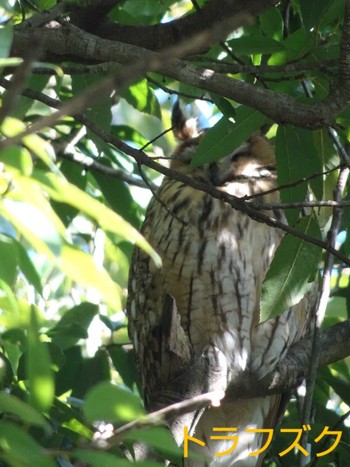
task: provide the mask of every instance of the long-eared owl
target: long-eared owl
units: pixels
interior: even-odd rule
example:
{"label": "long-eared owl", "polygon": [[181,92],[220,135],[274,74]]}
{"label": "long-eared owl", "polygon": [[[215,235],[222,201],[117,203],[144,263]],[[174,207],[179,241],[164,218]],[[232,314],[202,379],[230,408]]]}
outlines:
{"label": "long-eared owl", "polygon": [[[136,248],[131,266],[127,309],[129,324],[129,333],[134,346],[141,378],[146,408],[151,411],[205,392],[217,389],[225,390],[229,382],[240,383],[249,373],[258,380],[271,371],[286,353],[290,345],[300,339],[308,331],[309,305],[307,298],[277,317],[263,323],[259,323],[259,306],[262,283],[282,236],[282,232],[256,221],[222,201],[166,176],[149,206],[141,232],[162,258],[162,267],[157,269],[150,258],[141,250]],[[242,466],[249,467],[261,465],[263,455],[248,456],[260,448],[263,442],[262,434],[245,432],[247,428],[273,428],[280,403],[280,395],[225,402],[218,407],[184,415],[168,422],[178,445],[183,442],[184,430],[205,443],[203,447],[191,442],[189,458],[183,460],[185,466]],[[171,168],[238,197],[264,192],[276,187],[275,155],[273,147],[265,137],[257,133],[221,160],[193,169],[190,163],[203,134],[185,119],[178,105],[174,105],[173,116],[174,131],[179,143],[171,158]],[[278,190],[260,197],[261,202],[279,202]],[[206,457],[206,461],[190,460],[193,450]],[[226,455],[217,455],[232,449],[233,437],[238,437],[238,442],[234,450]],[[228,428],[215,439],[214,428]]]}

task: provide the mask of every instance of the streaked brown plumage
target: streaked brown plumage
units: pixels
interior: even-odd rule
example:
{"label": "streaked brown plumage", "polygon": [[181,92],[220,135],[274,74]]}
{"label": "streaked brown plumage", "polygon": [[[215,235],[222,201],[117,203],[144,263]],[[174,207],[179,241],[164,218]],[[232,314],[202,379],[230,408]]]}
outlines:
{"label": "streaked brown plumage", "polygon": [[[135,250],[130,274],[128,303],[129,333],[135,347],[147,410],[154,410],[171,403],[214,389],[225,389],[229,381],[238,382],[253,371],[258,379],[272,370],[285,353],[290,345],[304,335],[308,327],[308,308],[307,298],[275,319],[259,324],[259,303],[263,279],[282,236],[281,232],[251,219],[246,215],[231,208],[228,204],[174,180],[165,178],[147,212],[142,232],[163,259],[163,266],[158,270],[147,255],[139,249]],[[211,459],[203,462],[186,460],[185,466],[259,466],[263,456],[248,457],[248,453],[260,448],[262,440],[260,435],[244,433],[247,427],[263,428],[273,426],[280,401],[279,395],[222,404],[219,408],[208,409],[200,414],[190,414],[169,422],[175,438],[180,445],[183,440],[184,424],[194,431],[194,436],[206,442],[205,448],[190,444],[190,452],[197,451]],[[202,135],[194,128],[188,127],[177,106],[173,118],[180,143],[174,153],[171,167],[238,197],[269,190],[276,186],[274,150],[265,137],[256,134],[225,158],[215,163],[194,169],[188,166]],[[223,441],[211,440],[214,427],[236,427],[239,441],[235,450],[227,456],[218,457],[213,454],[229,449],[233,440]],[[278,191],[259,198],[264,202],[278,202]]]}

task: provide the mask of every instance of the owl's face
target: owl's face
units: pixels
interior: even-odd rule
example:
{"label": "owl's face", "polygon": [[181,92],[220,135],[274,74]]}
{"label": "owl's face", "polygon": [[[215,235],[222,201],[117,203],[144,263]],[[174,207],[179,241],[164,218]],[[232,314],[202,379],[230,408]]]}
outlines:
{"label": "owl's face", "polygon": [[[181,118],[176,121],[173,113],[173,122],[175,135],[180,141],[173,154],[171,160],[170,168],[181,172],[217,187],[223,187],[232,181],[248,179],[254,179],[274,177],[275,173],[275,155],[273,147],[267,139],[258,132],[252,135],[247,141],[223,158],[215,162],[204,164],[203,166],[194,168],[190,166],[190,162],[196,153],[198,146],[205,134],[205,130],[199,132],[191,120],[188,124],[181,113]],[[175,110],[178,114],[179,109]]]}

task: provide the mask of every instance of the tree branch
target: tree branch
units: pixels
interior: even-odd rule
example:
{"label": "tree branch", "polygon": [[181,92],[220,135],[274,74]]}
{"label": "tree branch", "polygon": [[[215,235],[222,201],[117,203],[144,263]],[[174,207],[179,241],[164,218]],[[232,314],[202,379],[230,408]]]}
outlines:
{"label": "tree branch", "polygon": [[[107,86],[107,92],[116,85],[121,86],[128,84],[133,76],[134,80],[143,75],[148,71],[155,71],[182,82],[223,96],[254,108],[258,110],[274,121],[280,123],[288,123],[308,129],[317,129],[333,123],[336,116],[348,107],[347,93],[343,85],[345,81],[340,78],[338,84],[323,101],[310,105],[301,102],[288,95],[265,89],[221,75],[209,69],[195,66],[173,57],[183,57],[209,44],[214,40],[218,40],[218,27],[222,36],[224,25],[215,26],[216,35],[211,29],[205,36],[196,36],[189,42],[181,43],[176,47],[161,53],[151,52],[145,49],[124,43],[99,38],[72,26],[62,26],[51,29],[37,29],[33,31],[15,31],[12,54],[19,55],[25,54],[29,38],[34,34],[45,44],[46,52],[51,59],[62,60],[68,57],[79,59],[107,62],[114,61],[123,65],[129,65],[115,79],[109,78],[112,85]],[[226,23],[226,30],[237,27],[246,18],[242,18],[236,24]],[[342,76],[346,71],[346,61],[342,68]]]}

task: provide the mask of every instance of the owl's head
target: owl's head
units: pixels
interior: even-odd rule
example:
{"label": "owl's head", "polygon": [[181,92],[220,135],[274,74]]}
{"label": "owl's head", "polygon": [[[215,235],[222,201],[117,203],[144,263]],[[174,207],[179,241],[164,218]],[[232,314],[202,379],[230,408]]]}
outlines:
{"label": "owl's head", "polygon": [[205,164],[201,167],[191,168],[190,163],[195,154],[201,140],[205,134],[206,130],[198,130],[195,119],[186,119],[177,101],[173,108],[172,115],[172,122],[174,134],[179,142],[172,155],[170,167],[175,170],[182,172],[218,187],[223,186],[232,181],[236,180],[260,178],[269,178],[275,176],[275,154],[273,146],[261,132],[256,132],[245,142],[237,148],[232,148],[232,152],[223,158],[215,162]]}

